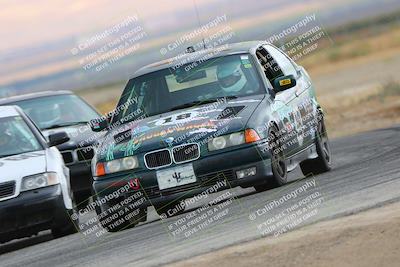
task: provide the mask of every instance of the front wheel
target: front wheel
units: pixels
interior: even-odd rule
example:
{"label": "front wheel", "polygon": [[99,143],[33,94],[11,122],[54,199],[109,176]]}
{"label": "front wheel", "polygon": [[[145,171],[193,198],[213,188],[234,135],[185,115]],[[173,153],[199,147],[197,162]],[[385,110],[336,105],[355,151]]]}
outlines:
{"label": "front wheel", "polygon": [[318,174],[326,172],[332,169],[332,159],[329,141],[326,128],[323,117],[321,115],[321,119],[318,124],[316,135],[316,148],[318,157],[314,159],[309,159],[304,161],[300,163],[300,165],[302,172],[305,176]]}
{"label": "front wheel", "polygon": [[77,203],[78,209],[84,209],[89,203],[90,197],[90,193],[82,192],[74,192],[73,194],[75,202]]}
{"label": "front wheel", "polygon": [[118,211],[114,212],[106,211],[103,215],[100,208],[96,209],[96,213],[103,228],[112,233],[122,231],[127,229],[134,228],[138,223],[147,221],[147,208],[138,208],[132,209],[125,207]]}
{"label": "front wheel", "polygon": [[63,225],[58,225],[52,228],[51,231],[54,238],[58,238],[72,234],[76,233],[78,232],[79,222],[79,217],[77,213],[72,210],[68,210],[67,212],[68,214],[67,218],[68,217]]}
{"label": "front wheel", "polygon": [[272,140],[270,144],[269,143],[270,148],[271,158],[271,166],[273,177],[269,178],[265,183],[258,185],[254,186],[255,190],[259,192],[275,188],[283,185],[287,183],[287,167],[285,155],[279,140],[279,135],[278,129],[273,125],[269,131],[269,140]]}

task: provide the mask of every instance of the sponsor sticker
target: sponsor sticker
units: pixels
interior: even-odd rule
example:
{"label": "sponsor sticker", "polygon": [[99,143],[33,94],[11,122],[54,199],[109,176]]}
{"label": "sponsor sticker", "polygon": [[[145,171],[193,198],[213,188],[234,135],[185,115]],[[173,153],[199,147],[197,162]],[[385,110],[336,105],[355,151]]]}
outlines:
{"label": "sponsor sticker", "polygon": [[244,67],[247,68],[251,68],[252,66],[250,61],[248,55],[243,55],[241,56],[240,57],[241,61]]}
{"label": "sponsor sticker", "polygon": [[283,79],[279,81],[280,86],[290,85],[291,83],[291,79]]}

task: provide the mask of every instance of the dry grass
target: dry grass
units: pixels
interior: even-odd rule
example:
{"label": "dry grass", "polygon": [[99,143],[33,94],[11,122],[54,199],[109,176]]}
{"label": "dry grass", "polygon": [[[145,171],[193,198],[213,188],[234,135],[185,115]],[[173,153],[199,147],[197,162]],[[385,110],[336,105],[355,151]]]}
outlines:
{"label": "dry grass", "polygon": [[348,101],[341,101],[340,97],[326,99],[321,101],[327,116],[327,126],[331,136],[336,137],[343,136],[374,129],[388,127],[395,124],[400,124],[400,84],[391,80],[375,90],[370,90],[356,96]]}
{"label": "dry grass", "polygon": [[125,82],[113,83],[115,84],[106,85],[101,87],[97,87],[89,89],[85,89],[77,92],[80,96],[84,98],[88,103],[96,107],[96,108],[101,114],[105,114],[111,111],[115,108],[123,89],[125,85]]}
{"label": "dry grass", "polygon": [[300,61],[301,65],[310,70],[321,67],[321,65],[337,64],[338,62],[351,61],[355,59],[382,53],[391,50],[397,50],[400,46],[400,28],[395,25],[388,28],[387,30],[376,35],[367,34],[363,32],[355,33],[350,36],[344,37],[333,38],[334,42],[322,44],[322,48],[317,50],[316,52]]}
{"label": "dry grass", "polygon": [[400,83],[399,83],[395,81],[390,81],[386,83],[382,86],[381,94],[380,92],[379,97],[380,99],[384,99],[385,97],[394,96],[399,96],[400,94]]}

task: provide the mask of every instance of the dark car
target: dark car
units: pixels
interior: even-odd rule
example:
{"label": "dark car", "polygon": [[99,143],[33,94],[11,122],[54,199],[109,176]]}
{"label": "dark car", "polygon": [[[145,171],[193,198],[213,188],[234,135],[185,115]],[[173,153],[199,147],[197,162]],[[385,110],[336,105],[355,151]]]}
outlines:
{"label": "dark car", "polygon": [[103,223],[109,231],[117,231],[134,225],[144,218],[124,220],[117,213],[135,193],[142,192],[145,199],[135,214],[145,215],[146,206],[153,205],[162,217],[174,216],[184,210],[183,200],[201,193],[213,184],[224,181],[219,190],[240,186],[244,188],[253,187],[260,192],[287,183],[287,173],[299,165],[306,176],[331,170],[331,156],[322,110],[316,99],[312,83],[306,71],[273,45],[261,42],[248,42],[228,45],[224,47],[200,51],[153,64],[142,69],[130,80],[124,90],[112,119],[108,121],[93,121],[91,129],[99,131],[105,128],[109,129],[92,162],[94,177],[94,190],[96,194],[99,218],[104,220],[104,214],[113,219]]}
{"label": "dark car", "polygon": [[56,147],[61,151],[65,163],[70,170],[71,178],[71,186],[76,203],[81,206],[85,206],[91,196],[92,183],[93,181],[90,166],[90,162],[93,156],[93,146],[97,141],[101,134],[92,132],[87,123],[91,120],[100,117],[97,111],[95,110],[81,98],[69,91],[48,91],[16,96],[0,99],[0,105],[18,105],[30,117],[46,137],[50,134],[61,132],[66,132],[71,140]]}

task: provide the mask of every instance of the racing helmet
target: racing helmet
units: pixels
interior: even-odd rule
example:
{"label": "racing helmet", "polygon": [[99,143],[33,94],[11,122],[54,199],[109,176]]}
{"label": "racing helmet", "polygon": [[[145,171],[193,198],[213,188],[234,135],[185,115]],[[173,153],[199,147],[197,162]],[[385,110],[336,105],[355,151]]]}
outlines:
{"label": "racing helmet", "polygon": [[247,82],[246,77],[241,67],[242,66],[240,62],[231,62],[223,64],[217,66],[217,71],[216,71],[218,82],[222,89],[227,93],[234,93],[238,92],[244,88]]}

